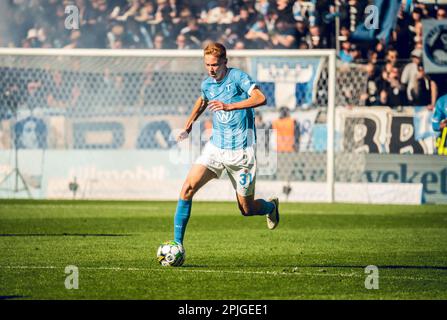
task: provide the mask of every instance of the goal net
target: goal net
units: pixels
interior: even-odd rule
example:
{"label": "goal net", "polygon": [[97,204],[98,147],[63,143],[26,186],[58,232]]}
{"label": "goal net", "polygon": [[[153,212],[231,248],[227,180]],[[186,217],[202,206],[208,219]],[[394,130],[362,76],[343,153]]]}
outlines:
{"label": "goal net", "polygon": [[[194,128],[190,143],[182,146],[176,144],[173,136],[184,124],[200,91],[200,85],[206,74],[203,63],[203,51],[158,50],[114,50],[0,49],[0,86],[2,97],[0,113],[0,169],[0,181],[12,166],[11,150],[16,147],[22,155],[19,162],[28,178],[39,176],[37,197],[56,197],[64,194],[42,189],[55,185],[63,189],[76,178],[87,198],[91,189],[99,190],[108,186],[113,176],[120,177],[116,182],[122,190],[126,187],[126,169],[128,176],[136,173],[126,152],[153,152],[149,157],[162,159],[167,178],[177,181],[183,179],[185,171],[176,171],[175,166],[180,163],[179,159],[183,154],[179,149],[192,148],[197,152],[209,138],[211,113],[206,111]],[[365,73],[362,69],[336,65],[334,50],[265,50],[228,51],[228,66],[242,69],[252,77],[267,97],[267,105],[256,109],[258,168],[258,181],[264,180],[273,188],[280,189],[284,197],[292,199],[293,193],[304,187],[298,183],[311,183],[306,187],[310,201],[334,201],[334,182],[360,182],[362,160],[356,158],[356,151],[337,139],[335,112],[337,105],[355,104],[365,86]],[[295,120],[296,125],[292,131],[293,140],[284,144],[283,130],[276,130],[280,124],[277,120],[285,115]],[[82,162],[86,155],[91,155],[92,165],[97,166],[89,178],[88,170],[81,174],[68,165],[69,161]],[[126,159],[122,162],[101,164],[105,151]],[[42,165],[26,172],[30,157],[40,157]],[[57,155],[68,167],[60,163],[52,170],[50,158]],[[128,197],[119,193],[108,192],[109,197]],[[99,176],[98,171],[106,167],[111,169]],[[61,153],[71,160],[64,161]],[[127,184],[136,185],[130,178]],[[55,171],[59,172],[59,177],[53,177]],[[46,152],[37,156],[38,150]],[[95,152],[103,154],[95,158]]]}

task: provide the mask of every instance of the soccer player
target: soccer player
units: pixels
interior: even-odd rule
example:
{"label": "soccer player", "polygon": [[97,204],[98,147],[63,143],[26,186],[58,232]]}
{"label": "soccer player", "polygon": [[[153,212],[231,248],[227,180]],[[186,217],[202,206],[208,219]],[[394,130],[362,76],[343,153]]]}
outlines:
{"label": "soccer player", "polygon": [[236,192],[236,197],[240,211],[244,216],[267,215],[267,227],[272,230],[279,224],[279,203],[278,198],[273,198],[268,201],[254,198],[255,188],[256,169],[255,146],[256,140],[254,108],[265,104],[266,99],[264,95],[250,76],[241,70],[227,67],[226,49],[221,43],[210,43],[204,50],[204,63],[209,76],[201,84],[201,95],[197,100],[183,130],[177,137],[177,142],[186,139],[194,123],[207,107],[212,113],[212,136],[188,174],[181,191],[174,218],[174,241],[183,244],[184,233],[191,213],[192,201],[194,194],[211,179],[219,178],[225,169]]}
{"label": "soccer player", "polygon": [[447,94],[442,96],[437,100],[432,118],[432,126],[433,130],[439,134],[439,137],[443,136],[442,135],[443,130],[447,127]]}
{"label": "soccer player", "polygon": [[434,113],[432,119],[432,126],[434,131],[439,132],[443,130],[447,125],[447,94],[442,96],[436,101]]}

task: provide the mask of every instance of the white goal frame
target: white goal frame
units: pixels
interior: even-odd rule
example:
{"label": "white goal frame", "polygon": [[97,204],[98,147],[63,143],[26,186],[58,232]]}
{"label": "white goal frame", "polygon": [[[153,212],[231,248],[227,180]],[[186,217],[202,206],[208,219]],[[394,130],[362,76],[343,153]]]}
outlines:
{"label": "white goal frame", "polygon": [[[328,79],[327,83],[328,87],[327,124],[327,170],[326,174],[327,194],[328,195],[327,202],[333,203],[335,199],[334,189],[335,181],[335,153],[334,149],[335,143],[335,95],[336,73],[336,51],[333,49],[323,49],[319,50],[227,50],[228,58],[235,57],[327,57],[328,65]],[[108,49],[44,49],[6,48],[0,48],[0,56],[62,56],[95,57],[158,57],[162,58],[177,57],[203,57],[203,50],[153,50],[137,49],[139,50],[123,49],[116,50]]]}

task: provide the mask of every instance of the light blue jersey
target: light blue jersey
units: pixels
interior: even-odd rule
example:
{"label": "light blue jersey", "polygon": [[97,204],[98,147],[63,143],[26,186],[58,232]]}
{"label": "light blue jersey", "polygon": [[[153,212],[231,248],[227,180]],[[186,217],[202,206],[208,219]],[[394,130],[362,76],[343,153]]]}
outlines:
{"label": "light blue jersey", "polygon": [[447,94],[438,99],[436,103],[434,113],[432,119],[432,124],[433,130],[439,132],[440,130],[440,124],[442,120],[447,119]]}
{"label": "light blue jersey", "polygon": [[[256,142],[255,120],[253,107],[247,109],[228,111],[221,111],[213,112],[213,127],[211,141],[216,147],[223,149],[230,149],[234,150],[247,148]],[[201,89],[203,99],[209,101],[216,100],[228,104],[235,103],[247,99],[256,84],[250,77],[250,76],[241,70],[234,68],[229,68],[224,78],[218,82],[214,79],[209,77],[202,82]]]}

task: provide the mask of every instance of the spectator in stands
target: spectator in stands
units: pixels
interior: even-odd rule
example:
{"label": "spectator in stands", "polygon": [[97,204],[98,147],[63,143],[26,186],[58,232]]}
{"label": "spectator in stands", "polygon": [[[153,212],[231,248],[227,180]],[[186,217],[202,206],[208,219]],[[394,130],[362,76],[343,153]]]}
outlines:
{"label": "spectator in stands", "polygon": [[165,44],[165,40],[162,34],[158,33],[160,34],[156,34],[154,38],[154,49],[166,49]]}
{"label": "spectator in stands", "polygon": [[[270,0],[256,0],[255,4],[254,5],[255,12],[256,12],[263,16],[267,15],[268,12],[270,7]],[[253,14],[253,11],[250,13]]]}
{"label": "spectator in stands", "polygon": [[[138,12],[136,12],[134,17],[135,21],[142,23],[149,22],[155,20],[155,14],[156,12],[155,7],[153,2],[149,1],[142,3],[142,6],[137,9],[134,10]],[[133,4],[136,6],[137,2]]]}
{"label": "spectator in stands", "polygon": [[117,48],[123,45],[122,44],[122,43],[124,35],[124,25],[122,24],[117,24],[113,26],[111,30],[107,35],[109,42],[108,47],[111,48]]}
{"label": "spectator in stands", "polygon": [[293,1],[285,0],[276,0],[276,2],[273,6],[271,2],[269,9],[277,16],[277,21],[282,21],[286,24],[287,24],[291,25],[295,23],[295,20],[293,10]]}
{"label": "spectator in stands", "polygon": [[290,111],[288,107],[281,107],[279,111],[279,119],[274,120],[272,123],[272,129],[276,131],[276,136],[277,140],[276,147],[276,151],[279,153],[287,153],[294,152],[298,151],[299,141],[299,128],[297,122],[290,115]]}
{"label": "spectator in stands", "polygon": [[[173,94],[170,93],[174,91],[175,83],[168,79],[162,76],[163,72],[173,61],[169,58],[161,58],[147,64],[144,70],[142,81],[139,81],[142,85],[139,91],[139,106],[145,106],[172,107],[172,102],[171,98]],[[154,99],[154,95],[156,97],[161,95],[163,97],[161,98]]]}
{"label": "spectator in stands", "polygon": [[[121,74],[117,74],[113,76],[112,77],[112,89],[110,94],[111,95],[107,97],[107,101],[112,102],[112,104],[116,107],[120,108],[128,105],[130,101],[129,100],[126,94],[127,88],[125,79],[123,75]],[[108,106],[111,104],[107,104]]]}
{"label": "spectator in stands", "polygon": [[196,18],[190,18],[187,23],[186,27],[182,29],[181,28],[180,34],[182,34],[190,40],[193,44],[196,49],[200,48],[201,45],[204,38],[204,35]]}
{"label": "spectator in stands", "polygon": [[[106,67],[103,72],[102,76],[98,81],[103,89],[103,93],[104,97],[101,97],[100,101],[104,103],[102,104],[107,106],[106,97],[111,96],[114,89],[114,80],[109,67]],[[99,94],[103,94],[101,93],[96,93]]]}
{"label": "spectator in stands", "polygon": [[46,90],[48,90],[47,97],[47,103],[48,107],[62,109],[73,106],[75,105],[79,96],[79,89],[75,83],[73,86],[68,85],[64,78],[66,76],[60,71],[54,71],[51,78],[50,82],[46,84]]}
{"label": "spectator in stands", "polygon": [[16,112],[18,106],[23,98],[25,89],[26,91],[25,82],[22,78],[23,76],[18,72],[14,74],[9,74],[9,69],[1,66],[0,71],[0,119],[7,118],[7,115]]}
{"label": "spectator in stands", "polygon": [[[247,7],[249,14],[254,20],[261,12],[261,15],[267,14],[265,13],[256,9],[257,5],[257,2],[252,0],[242,0],[242,2],[243,6]],[[267,8],[268,10],[268,5]],[[270,0],[266,0],[268,1]]]}
{"label": "spectator in stands", "polygon": [[417,83],[418,75],[418,68],[422,61],[422,50],[416,49],[411,52],[411,62],[406,65],[402,71],[401,82],[406,88],[407,97],[410,103],[412,103],[413,99],[411,92],[414,87]]}
{"label": "spectator in stands", "polygon": [[244,37],[250,29],[254,22],[253,16],[250,16],[249,12],[247,7],[244,6],[240,8],[239,15],[238,15],[233,18],[233,22],[231,26],[231,31],[237,35],[239,39],[243,39]]}
{"label": "spectator in stands", "polygon": [[439,20],[443,20],[447,18],[447,13],[445,9],[443,8],[439,8],[436,13],[436,19]]}
{"label": "spectator in stands", "polygon": [[376,44],[375,51],[377,54],[377,60],[384,60],[385,58],[386,52],[384,43],[381,41],[380,41]]}
{"label": "spectator in stands", "polygon": [[285,21],[281,20],[277,20],[276,26],[275,30],[277,31],[271,36],[271,41],[273,45],[273,49],[292,49],[298,47],[296,40],[296,35],[294,29],[288,26]]}
{"label": "spectator in stands", "polygon": [[409,57],[410,53],[414,47],[414,43],[411,38],[410,32],[409,31],[410,17],[407,12],[404,11],[402,6],[398,12],[396,27],[392,34],[392,46],[396,49],[398,53],[400,58],[407,60]]}
{"label": "spectator in stands", "polygon": [[377,52],[371,49],[369,49],[367,55],[368,61],[373,64],[377,67],[378,63],[378,56]]}
{"label": "spectator in stands", "polygon": [[294,0],[293,9],[292,7],[294,17],[297,22],[299,18],[303,18],[309,16],[310,14],[309,10],[312,5],[312,4],[305,0],[296,0],[295,2]]}
{"label": "spectator in stands", "polygon": [[348,41],[343,41],[341,44],[341,49],[339,53],[339,57],[342,62],[349,63],[353,62],[354,58],[352,55],[351,48],[351,43]]}
{"label": "spectator in stands", "polygon": [[388,72],[391,72],[391,70],[394,66],[395,67],[399,68],[398,59],[398,52],[394,48],[390,48],[390,49],[386,51],[386,58],[385,58],[387,66],[386,67]]}
{"label": "spectator in stands", "polygon": [[[174,0],[169,0],[169,5],[171,9],[170,15],[173,20],[174,20],[180,16],[181,16],[181,10],[186,7],[183,7],[178,3],[182,1]],[[189,7],[188,9],[190,9]]]}
{"label": "spectator in stands", "polygon": [[362,54],[360,49],[356,44],[352,44],[350,50],[350,54],[352,57],[352,63],[362,63]]}
{"label": "spectator in stands", "polygon": [[400,82],[399,68],[393,67],[390,74],[389,73],[388,85],[381,91],[380,96],[380,101],[382,105],[391,107],[392,108],[397,107],[401,107],[407,105],[407,102],[405,88]]}
{"label": "spectator in stands", "polygon": [[339,41],[348,41],[351,33],[347,26],[341,26],[340,31]]}
{"label": "spectator in stands", "polygon": [[187,7],[185,7],[181,9],[179,16],[174,18],[172,21],[174,28],[173,30],[174,34],[178,34],[182,31],[181,30],[187,27],[189,21],[193,18],[194,18],[192,14],[191,9]]}
{"label": "spectator in stands", "polygon": [[437,96],[437,87],[436,83],[427,76],[422,65],[419,65],[417,71],[417,77],[415,81],[416,82],[412,87],[411,92],[411,96],[413,105],[418,106],[426,106],[429,110],[433,110],[436,102]]}
{"label": "spectator in stands", "polygon": [[237,40],[234,45],[233,49],[236,50],[242,50],[246,49],[245,44],[245,42],[241,40]]}
{"label": "spectator in stands", "polygon": [[110,11],[107,4],[106,0],[99,0],[91,4],[96,5],[96,9],[93,14],[94,22],[91,26],[91,31],[95,36],[91,38],[92,43],[88,47],[92,46],[96,46],[99,48],[105,48],[107,43],[107,35],[109,20]]}
{"label": "spectator in stands", "polygon": [[158,23],[167,22],[171,23],[172,21],[171,12],[172,10],[167,0],[157,0],[157,7],[155,15],[155,22]]}
{"label": "spectator in stands", "polygon": [[417,44],[419,43],[422,44],[422,19],[425,18],[423,12],[423,11],[420,7],[416,7],[413,11],[412,14],[412,18],[408,28],[413,43]]}
{"label": "spectator in stands", "polygon": [[[141,7],[139,2],[137,1],[129,1],[127,2],[122,4],[115,7],[112,11],[110,15],[110,18],[115,21],[120,22],[126,21],[131,17],[139,16],[139,10]],[[98,5],[96,1],[92,1],[92,11],[96,11]],[[95,17],[95,14],[92,14],[92,18]]]}
{"label": "spectator in stands", "polygon": [[174,25],[173,26],[171,15],[171,8],[166,0],[157,0],[157,7],[154,20],[149,23],[154,27],[154,33],[162,33],[165,38],[165,44],[170,47],[176,37]]}
{"label": "spectator in stands", "polygon": [[327,48],[327,43],[326,39],[321,36],[321,33],[320,28],[318,25],[314,25],[309,28],[309,33],[306,38],[306,41],[310,49],[322,49]]}
{"label": "spectator in stands", "polygon": [[360,105],[369,106],[375,106],[379,105],[379,93],[378,82],[380,82],[380,79],[378,79],[377,70],[374,64],[370,62],[365,68],[368,76],[366,86],[366,92],[362,93],[360,97]]}
{"label": "spectator in stands", "polygon": [[219,0],[217,6],[209,10],[202,20],[204,23],[213,24],[227,24],[225,25],[231,24],[233,20],[234,14],[227,6],[227,1],[225,0]]}
{"label": "spectator in stands", "polygon": [[33,48],[37,48],[41,47],[42,44],[38,36],[38,29],[36,28],[32,28],[28,30],[27,35],[25,41],[25,43],[28,47]]}
{"label": "spectator in stands", "polygon": [[183,34],[179,34],[177,37],[176,41],[176,45],[177,45],[176,49],[183,50],[187,49],[191,49],[191,45],[188,40]]}
{"label": "spectator in stands", "polygon": [[302,40],[299,44],[299,45],[298,49],[303,50],[308,50],[309,48],[309,46],[307,42],[303,41]]}
{"label": "spectator in stands", "polygon": [[417,23],[421,22],[424,17],[423,16],[423,10],[419,7],[415,7],[411,15],[411,19],[409,31],[415,35],[416,35],[415,28]]}
{"label": "spectator in stands", "polygon": [[253,25],[245,36],[245,39],[249,40],[249,48],[254,49],[263,49],[268,47],[269,46],[270,36],[269,36],[267,27],[264,18],[259,18],[255,24]]}
{"label": "spectator in stands", "polygon": [[376,82],[379,93],[380,95],[381,93],[381,92],[388,89],[389,85],[389,74],[385,69],[381,69],[380,73],[380,77],[378,77],[377,82]]}
{"label": "spectator in stands", "polygon": [[[28,109],[33,110],[36,108],[44,108],[47,106],[47,102],[45,100],[45,95],[44,91],[45,89],[42,84],[42,80],[32,80],[27,83],[26,88],[26,94],[25,103],[28,108]],[[17,89],[13,87],[10,89],[14,90]],[[18,110],[14,110],[12,111],[16,111]],[[18,105],[15,106],[18,107]]]}
{"label": "spectator in stands", "polygon": [[[195,0],[10,0],[7,5],[12,14],[5,18],[7,26],[2,43],[31,48],[157,48],[186,48],[193,49],[201,47],[209,41],[218,39],[236,49],[297,48],[305,50],[335,47],[333,40],[334,24],[334,8],[333,1],[280,0],[215,0],[207,2]],[[424,4],[414,1],[412,6],[403,6],[398,13],[396,26],[392,33],[391,42],[366,43],[362,50],[351,50],[353,43],[342,59],[355,63],[360,63],[363,51],[368,50],[368,59],[380,69],[384,67],[389,75],[394,67],[400,67],[398,58],[406,60],[414,49],[422,49],[422,18],[446,19],[446,11],[444,6]],[[343,0],[340,7],[341,19],[340,39],[349,41],[350,33],[355,30],[367,4],[368,0],[354,1]],[[65,6],[73,3],[79,8],[80,18],[80,30],[67,30],[64,25],[66,17]],[[416,73],[416,64],[402,73],[402,83],[407,89],[407,100],[412,99],[411,92]],[[432,76],[441,90],[445,87],[442,76]],[[376,85],[380,93],[390,84],[380,80]],[[181,33],[186,39],[186,45],[177,45],[176,40]],[[295,40],[291,42],[288,27],[293,27]],[[412,75],[411,80],[406,78],[408,73]]]}
{"label": "spectator in stands", "polygon": [[297,43],[305,42],[305,39],[308,34],[308,31],[304,18],[300,16],[295,18],[296,19],[295,28],[295,34]]}

